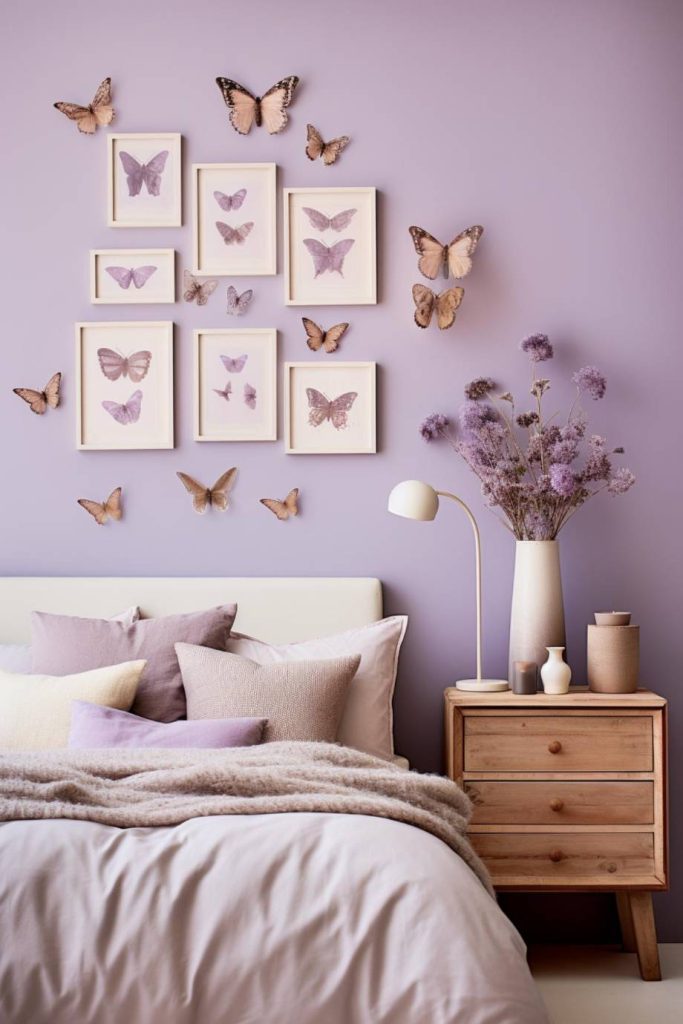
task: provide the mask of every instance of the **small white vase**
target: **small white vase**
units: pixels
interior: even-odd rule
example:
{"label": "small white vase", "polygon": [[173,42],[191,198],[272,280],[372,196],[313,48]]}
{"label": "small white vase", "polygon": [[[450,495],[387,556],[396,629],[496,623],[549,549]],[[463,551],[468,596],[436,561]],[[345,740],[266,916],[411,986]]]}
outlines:
{"label": "small white vase", "polygon": [[544,692],[555,695],[560,695],[568,692],[572,674],[570,666],[563,659],[564,646],[546,647],[548,658],[542,666],[540,671]]}

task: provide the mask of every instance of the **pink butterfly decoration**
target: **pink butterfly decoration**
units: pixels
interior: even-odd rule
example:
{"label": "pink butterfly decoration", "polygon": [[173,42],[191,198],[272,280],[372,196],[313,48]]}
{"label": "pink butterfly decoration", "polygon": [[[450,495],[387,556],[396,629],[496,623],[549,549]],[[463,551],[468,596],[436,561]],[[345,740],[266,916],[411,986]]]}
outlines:
{"label": "pink butterfly decoration", "polygon": [[253,297],[253,290],[249,289],[239,295],[234,287],[230,285],[227,290],[227,312],[231,315],[243,315],[246,311]]}
{"label": "pink butterfly decoration", "polygon": [[355,208],[344,210],[332,217],[329,217],[319,211],[309,207],[303,207],[303,211],[308,217],[313,227],[320,231],[324,231],[330,228],[335,231],[339,232],[345,229],[350,223],[357,210]]}
{"label": "pink butterfly decoration", "polygon": [[217,191],[213,192],[214,197],[222,209],[226,211],[235,210],[239,209],[242,205],[247,194],[247,189],[242,189],[230,195]]}
{"label": "pink butterfly decoration", "polygon": [[104,269],[119,285],[123,289],[128,289],[132,281],[136,289],[140,289],[157,270],[157,266],[147,265],[136,268],[127,268],[116,266],[108,266]]}
{"label": "pink butterfly decoration", "polygon": [[121,404],[111,401],[103,401],[102,406],[119,424],[125,425],[137,422],[140,416],[143,394],[141,390],[136,390],[131,396],[126,403]]}
{"label": "pink butterfly decoration", "polygon": [[221,355],[220,358],[227,372],[232,373],[240,373],[246,364],[248,357],[247,353],[234,358],[229,356]]}
{"label": "pink butterfly decoration", "polygon": [[256,408],[256,403],[257,393],[254,387],[247,383],[244,387],[244,400],[246,405],[253,410]]}
{"label": "pink butterfly decoration", "polygon": [[232,392],[232,382],[228,381],[224,389],[221,390],[213,388],[214,393],[228,401],[230,400],[230,396]]}
{"label": "pink butterfly decoration", "polygon": [[247,222],[236,229],[221,221],[217,221],[216,226],[227,246],[234,243],[239,244],[243,244],[246,238],[254,227],[254,222]]}
{"label": "pink butterfly decoration", "polygon": [[304,239],[303,243],[313,258],[316,278],[326,271],[339,273],[343,277],[343,267],[344,259],[354,244],[355,239],[344,239],[329,247],[317,239]]}
{"label": "pink butterfly decoration", "polygon": [[152,353],[147,350],[142,350],[125,357],[118,352],[108,348],[101,348],[96,351],[103,374],[111,381],[116,381],[122,376],[129,377],[132,382],[137,383],[143,380],[149,370],[152,357]]}
{"label": "pink butterfly decoration", "polygon": [[357,392],[344,393],[331,401],[321,392],[313,388],[306,388],[309,405],[309,424],[315,427],[319,426],[328,419],[337,430],[345,429],[348,424],[347,414],[350,410],[357,397]]}
{"label": "pink butterfly decoration", "polygon": [[141,191],[143,183],[145,184],[149,195],[156,196],[160,195],[161,179],[169,153],[167,149],[157,154],[144,165],[139,162],[127,152],[123,151],[119,153],[120,159],[127,177],[129,196],[137,196]]}

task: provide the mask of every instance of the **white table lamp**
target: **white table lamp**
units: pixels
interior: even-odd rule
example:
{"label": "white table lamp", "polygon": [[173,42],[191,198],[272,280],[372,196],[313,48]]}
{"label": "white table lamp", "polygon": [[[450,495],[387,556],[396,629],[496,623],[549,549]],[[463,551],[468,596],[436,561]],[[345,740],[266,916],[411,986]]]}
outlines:
{"label": "white table lamp", "polygon": [[507,680],[482,678],[481,669],[481,612],[482,608],[481,593],[481,550],[479,530],[475,519],[469,507],[457,496],[449,492],[437,491],[427,483],[415,480],[406,480],[396,485],[391,491],[388,502],[388,511],[393,514],[418,521],[433,521],[439,509],[439,497],[446,497],[451,499],[461,506],[469,520],[474,534],[476,565],[476,648],[477,670],[476,679],[468,679],[458,680],[455,685],[461,690],[478,691],[500,691],[509,689]]}

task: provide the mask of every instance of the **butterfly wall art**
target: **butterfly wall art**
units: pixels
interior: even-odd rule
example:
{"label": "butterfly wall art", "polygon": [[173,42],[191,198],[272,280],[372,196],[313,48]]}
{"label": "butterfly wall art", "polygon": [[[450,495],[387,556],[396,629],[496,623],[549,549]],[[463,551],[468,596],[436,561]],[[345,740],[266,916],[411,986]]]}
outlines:
{"label": "butterfly wall art", "polygon": [[40,390],[22,387],[13,389],[13,393],[27,403],[31,411],[42,416],[48,408],[56,409],[60,402],[61,372],[57,372],[50,379],[44,389]]}
{"label": "butterfly wall art", "polygon": [[244,402],[247,407],[252,410],[256,410],[257,400],[257,391],[251,384],[245,383],[243,391]]}
{"label": "butterfly wall art", "polygon": [[194,164],[193,169],[194,273],[228,276],[252,276],[274,274],[276,270],[276,166],[270,163]]}
{"label": "butterfly wall art", "polygon": [[176,133],[111,133],[107,136],[109,180],[108,201],[108,224],[113,227],[132,226],[181,226],[181,136]]}
{"label": "butterfly wall art", "polygon": [[439,294],[435,294],[431,289],[424,285],[417,283],[413,285],[412,293],[416,308],[414,318],[417,325],[422,328],[427,328],[431,322],[433,314],[436,313],[436,323],[441,330],[448,328],[454,323],[457,311],[462,301],[464,294],[464,288],[456,287],[445,290]]}
{"label": "butterfly wall art", "polygon": [[175,253],[173,249],[113,249],[109,250],[92,250],[90,254],[90,299],[95,304],[155,304],[175,302]]}
{"label": "butterfly wall art", "polygon": [[335,138],[326,143],[318,131],[312,124],[307,124],[307,135],[306,156],[312,161],[321,158],[324,164],[328,166],[336,162],[339,156],[350,142],[350,138],[346,135]]}
{"label": "butterfly wall art", "polygon": [[207,304],[210,297],[218,286],[218,280],[214,278],[202,282],[187,270],[185,269],[183,279],[183,297],[186,302],[196,302],[199,307]]}
{"label": "butterfly wall art", "polygon": [[115,112],[111,102],[111,78],[107,77],[100,84],[90,104],[85,106],[69,102],[59,101],[54,103],[54,107],[76,123],[79,132],[90,135],[95,133],[97,128],[109,125],[114,118]]}
{"label": "butterfly wall art", "polygon": [[261,498],[259,502],[268,509],[281,521],[285,521],[298,515],[298,502],[299,488],[293,488],[283,500],[267,498]]}
{"label": "butterfly wall art", "polygon": [[94,518],[97,525],[103,525],[110,519],[118,522],[122,517],[122,510],[121,501],[122,487],[116,487],[104,502],[97,502],[93,500],[83,498],[77,499],[77,503]]}
{"label": "butterfly wall art", "polygon": [[223,512],[229,508],[229,495],[234,483],[238,468],[232,467],[218,478],[212,487],[208,487],[184,472],[177,472],[177,476],[185,488],[192,496],[192,504],[195,511],[199,514],[204,514],[209,506]]}
{"label": "butterfly wall art", "polygon": [[140,194],[144,185],[149,196],[157,197],[161,194],[162,176],[169,154],[169,150],[163,150],[151,158],[147,163],[143,163],[124,150],[120,150],[118,154],[125,173],[129,196],[134,197]]}
{"label": "butterfly wall art", "polygon": [[245,290],[240,296],[234,286],[230,285],[227,290],[227,312],[229,315],[240,316],[246,312],[253,298],[253,289]]}
{"label": "butterfly wall art", "polygon": [[459,233],[449,244],[445,245],[438,241],[430,234],[420,227],[412,226],[409,229],[416,251],[419,255],[418,268],[423,275],[433,281],[440,272],[445,280],[452,274],[457,280],[463,278],[470,272],[472,265],[472,258],[484,229],[476,224]]}
{"label": "butterfly wall art", "polygon": [[286,451],[295,454],[371,453],[376,450],[375,400],[376,368],[375,363],[336,362],[286,363],[285,370],[285,411]]}
{"label": "butterfly wall art", "polygon": [[153,353],[145,349],[126,356],[119,352],[108,348],[98,348],[97,355],[102,372],[108,380],[115,381],[122,377],[128,377],[133,383],[138,383],[144,379],[149,371]]}
{"label": "butterfly wall art", "polygon": [[230,399],[232,392],[232,382],[228,381],[224,388],[222,389],[213,388],[214,393],[226,401],[230,401]]}
{"label": "butterfly wall art", "polygon": [[329,246],[316,239],[306,238],[303,243],[313,259],[315,279],[325,272],[336,273],[343,277],[344,260],[356,241],[350,238],[341,240]]}
{"label": "butterfly wall art", "polygon": [[331,353],[337,350],[339,342],[349,327],[349,323],[339,323],[324,331],[316,322],[304,316],[302,320],[307,336],[307,345],[313,351],[318,351],[322,348],[327,353]]}
{"label": "butterfly wall art", "polygon": [[142,406],[143,392],[138,389],[132,393],[126,402],[120,403],[109,400],[103,400],[101,404],[103,408],[116,422],[122,426],[126,426],[133,423],[137,423],[140,417]]}
{"label": "butterfly wall art", "polygon": [[107,266],[103,269],[110,275],[122,289],[127,290],[132,283],[136,289],[142,289],[151,276],[159,269],[153,265],[145,265],[135,268],[128,268],[117,266]]}
{"label": "butterfly wall art", "polygon": [[350,226],[352,220],[357,211],[355,208],[347,209],[330,216],[310,207],[303,207],[303,211],[310,222],[311,226],[319,231],[323,232],[331,229],[336,232],[340,232]]}
{"label": "butterfly wall art", "polygon": [[277,436],[277,334],[273,329],[208,329],[195,331],[195,381],[194,438],[199,441],[254,441],[275,440]]}
{"label": "butterfly wall art", "polygon": [[231,226],[226,223],[218,220],[215,225],[225,244],[228,245],[243,245],[254,226],[254,221],[249,221],[237,226]]}
{"label": "butterfly wall art", "polygon": [[216,190],[212,193],[221,209],[225,211],[238,210],[242,205],[247,195],[247,188],[242,188],[231,195],[227,195],[223,192]]}
{"label": "butterfly wall art", "polygon": [[299,80],[297,76],[290,76],[278,82],[260,97],[254,95],[246,88],[230,78],[218,77],[216,81],[228,110],[230,123],[239,134],[247,135],[255,124],[259,128],[262,124],[270,134],[280,133],[285,127],[288,121],[287,111]]}
{"label": "butterfly wall art", "polygon": [[227,372],[232,374],[241,373],[245,366],[249,357],[248,354],[243,354],[236,357],[221,354],[220,359]]}

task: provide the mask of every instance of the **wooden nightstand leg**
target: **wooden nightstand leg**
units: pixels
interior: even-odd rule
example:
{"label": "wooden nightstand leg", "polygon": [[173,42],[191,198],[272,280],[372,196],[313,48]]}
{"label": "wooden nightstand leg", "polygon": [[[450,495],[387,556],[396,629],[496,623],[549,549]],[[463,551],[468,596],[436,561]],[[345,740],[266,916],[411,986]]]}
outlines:
{"label": "wooden nightstand leg", "polygon": [[615,894],[623,947],[625,952],[634,953],[637,951],[629,895],[628,891],[619,891]]}
{"label": "wooden nightstand leg", "polygon": [[650,892],[630,890],[629,898],[633,928],[641,976],[645,981],[656,981],[661,980],[661,974],[652,902],[652,896]]}

